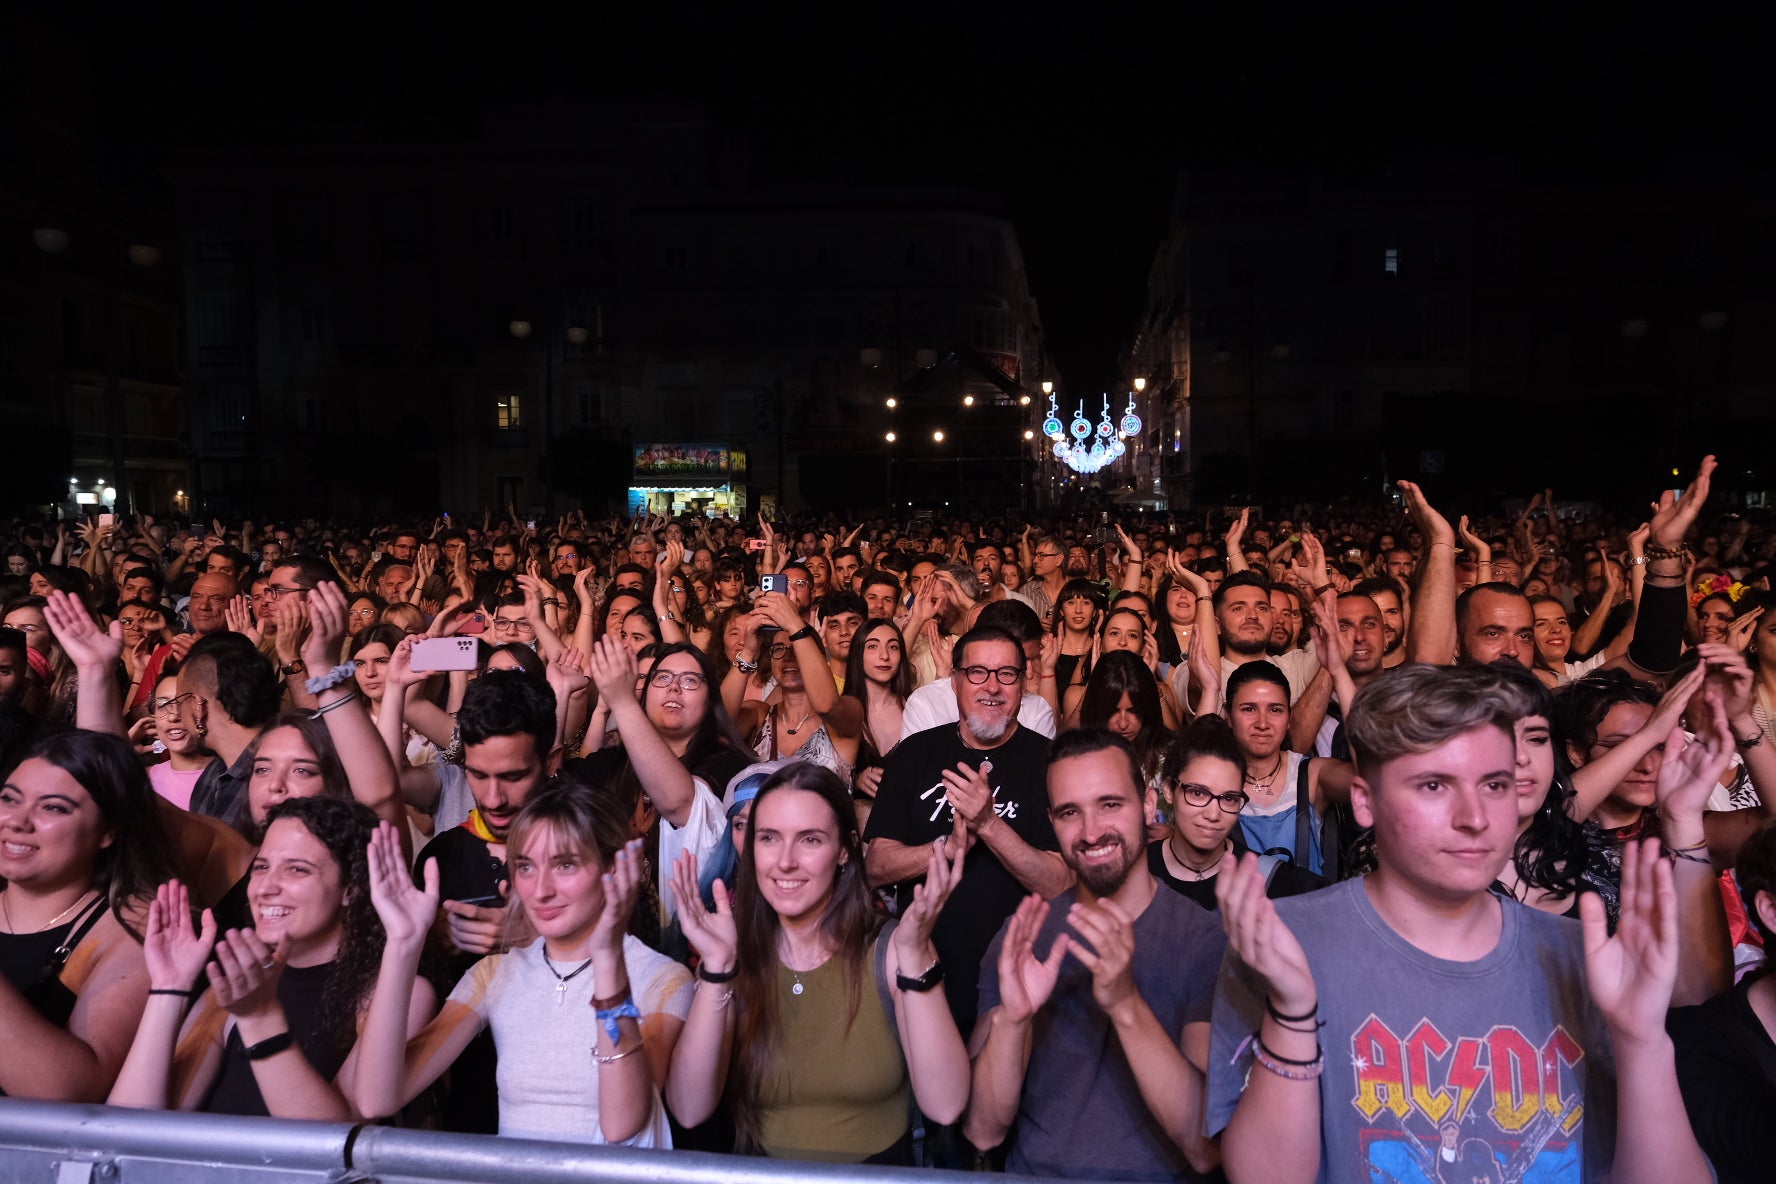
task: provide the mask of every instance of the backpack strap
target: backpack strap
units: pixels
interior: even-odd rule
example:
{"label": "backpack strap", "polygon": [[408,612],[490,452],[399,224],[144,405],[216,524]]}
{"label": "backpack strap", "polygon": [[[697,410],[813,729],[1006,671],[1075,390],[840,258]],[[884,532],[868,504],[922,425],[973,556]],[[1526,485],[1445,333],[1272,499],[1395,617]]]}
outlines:
{"label": "backpack strap", "polygon": [[878,997],[888,1024],[898,1044],[900,1036],[894,1003],[887,977],[887,956],[890,939],[898,923],[896,919],[888,921],[878,933],[873,954],[873,967]]}
{"label": "backpack strap", "polygon": [[1296,793],[1296,835],[1291,861],[1295,866],[1311,870],[1310,863],[1312,847],[1312,825],[1315,812],[1311,798],[1310,774],[1312,757],[1302,756],[1299,760]]}
{"label": "backpack strap", "polygon": [[1264,876],[1267,894],[1278,871],[1287,862],[1280,854],[1266,853],[1259,856],[1259,867]]}

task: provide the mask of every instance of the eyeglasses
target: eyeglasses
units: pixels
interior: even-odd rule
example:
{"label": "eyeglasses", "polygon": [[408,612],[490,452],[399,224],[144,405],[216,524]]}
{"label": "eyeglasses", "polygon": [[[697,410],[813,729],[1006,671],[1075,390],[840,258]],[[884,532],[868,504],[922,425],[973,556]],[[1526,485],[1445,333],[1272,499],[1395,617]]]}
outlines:
{"label": "eyeglasses", "polygon": [[1216,795],[1203,786],[1195,784],[1185,784],[1178,787],[1178,791],[1186,802],[1195,807],[1205,807],[1213,801],[1218,801],[1225,812],[1237,815],[1250,800],[1242,790]]}
{"label": "eyeglasses", "polygon": [[1062,559],[1062,554],[1057,551],[1045,551],[1039,550],[1033,553],[1035,558],[1044,559]]}
{"label": "eyeglasses", "polygon": [[348,612],[348,616],[352,618],[358,618],[369,619],[374,618],[377,614],[377,610],[373,607],[366,607],[359,609],[353,609]]}
{"label": "eyeglasses", "polygon": [[274,601],[279,597],[285,595],[306,595],[310,590],[302,587],[267,584],[262,588],[261,597],[267,601]]}
{"label": "eyeglasses", "polygon": [[659,689],[669,689],[675,686],[682,691],[693,691],[701,689],[708,683],[703,674],[694,672],[675,673],[668,671],[661,671],[654,674],[650,680],[652,686]]}
{"label": "eyeglasses", "polygon": [[790,581],[790,586],[794,588],[805,588],[810,587],[811,581],[804,579]]}
{"label": "eyeglasses", "polygon": [[526,619],[518,619],[502,618],[495,616],[492,621],[492,627],[497,631],[503,631],[516,632],[530,627],[530,622]]}
{"label": "eyeglasses", "polygon": [[966,666],[958,669],[971,685],[984,685],[990,676],[995,678],[999,684],[1007,686],[1015,685],[1023,679],[1024,675],[1022,668],[1012,667],[990,668],[983,666]]}
{"label": "eyeglasses", "polygon": [[189,692],[171,697],[151,699],[148,704],[151,713],[155,715],[178,715],[185,700],[200,698],[196,692]]}

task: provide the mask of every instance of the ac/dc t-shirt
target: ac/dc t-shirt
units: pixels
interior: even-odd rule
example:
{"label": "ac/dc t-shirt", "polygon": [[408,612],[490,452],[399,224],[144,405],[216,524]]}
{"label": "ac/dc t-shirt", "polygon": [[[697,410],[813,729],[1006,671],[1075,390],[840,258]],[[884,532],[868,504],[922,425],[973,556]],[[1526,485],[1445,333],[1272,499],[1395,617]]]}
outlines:
{"label": "ac/dc t-shirt", "polygon": [[[1322,1156],[1318,1180],[1324,1184],[1384,1180],[1412,1184],[1513,1180],[1527,1184],[1579,1184],[1602,1179],[1613,1157],[1616,1099],[1613,1055],[1606,1029],[1588,1000],[1580,925],[1495,896],[1504,921],[1496,948],[1471,962],[1444,961],[1420,950],[1398,935],[1375,910],[1360,878],[1318,892],[1277,902],[1276,909],[1306,952],[1318,991],[1325,1068],[1320,1081]],[[1261,981],[1228,949],[1215,996],[1205,1129],[1212,1135],[1226,1128],[1252,1071],[1251,1038],[1262,1022],[1266,996]]]}
{"label": "ac/dc t-shirt", "polygon": [[[954,722],[909,735],[887,756],[865,839],[887,839],[909,846],[923,845],[953,832],[954,816],[941,774],[962,764],[977,768],[990,761],[988,776],[998,817],[1031,847],[1054,852],[1059,847],[1048,814],[1046,783],[1047,739],[1021,726],[1002,745],[986,751],[965,745]],[[980,961],[1001,925],[1027,894],[1027,890],[984,844],[976,844],[964,861],[962,877],[934,924],[933,945],[945,966],[945,992],[960,1029],[965,1035],[974,1026]],[[897,886],[899,908],[904,910],[911,901],[914,880]]]}

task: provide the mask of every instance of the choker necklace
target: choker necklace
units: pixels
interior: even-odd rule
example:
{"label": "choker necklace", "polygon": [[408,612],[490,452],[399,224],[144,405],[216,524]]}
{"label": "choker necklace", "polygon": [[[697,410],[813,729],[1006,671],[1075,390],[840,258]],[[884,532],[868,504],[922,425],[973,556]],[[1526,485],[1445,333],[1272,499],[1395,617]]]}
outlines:
{"label": "choker necklace", "polygon": [[[41,933],[53,928],[86,902],[92,890],[88,888],[75,902],[33,933]],[[0,915],[4,916],[7,931],[16,935],[17,931],[10,915],[9,898],[11,894],[0,890]]]}
{"label": "choker necklace", "polygon": [[1284,753],[1279,753],[1276,764],[1265,778],[1256,777],[1248,773],[1244,775],[1244,782],[1257,788],[1269,790],[1277,777],[1285,760]]}
{"label": "choker necklace", "polygon": [[1208,865],[1200,870],[1191,866],[1168,842],[1165,849],[1182,871],[1186,872],[1198,882],[1205,880],[1215,873],[1226,857],[1231,845],[1224,845],[1219,855]]}
{"label": "choker necklace", "polygon": [[565,975],[556,970],[545,949],[542,952],[543,961],[551,973],[557,980],[557,1007],[563,1006],[568,982],[590,967],[592,959],[588,958],[579,966]]}
{"label": "choker necklace", "polygon": [[787,712],[784,713],[785,725],[785,733],[789,735],[796,735],[803,726],[805,726],[813,713],[811,707],[794,726],[787,726]]}

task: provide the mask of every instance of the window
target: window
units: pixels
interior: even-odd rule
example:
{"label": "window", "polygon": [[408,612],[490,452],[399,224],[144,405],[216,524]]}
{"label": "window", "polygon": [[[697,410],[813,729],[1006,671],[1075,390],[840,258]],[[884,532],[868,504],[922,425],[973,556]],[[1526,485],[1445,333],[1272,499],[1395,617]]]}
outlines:
{"label": "window", "polygon": [[604,391],[592,381],[576,380],[570,385],[570,395],[574,406],[578,408],[580,424],[590,427],[597,426],[606,418]]}
{"label": "window", "polygon": [[325,341],[329,338],[327,310],[322,306],[314,305],[300,307],[299,314],[299,340],[304,343],[316,343]]}
{"label": "window", "polygon": [[1387,248],[1384,252],[1384,271],[1390,275],[1397,275],[1399,270],[1399,250],[1395,248]]}
{"label": "window", "polygon": [[515,391],[496,396],[496,429],[502,431],[514,431],[522,428],[521,396]]}

